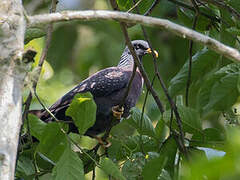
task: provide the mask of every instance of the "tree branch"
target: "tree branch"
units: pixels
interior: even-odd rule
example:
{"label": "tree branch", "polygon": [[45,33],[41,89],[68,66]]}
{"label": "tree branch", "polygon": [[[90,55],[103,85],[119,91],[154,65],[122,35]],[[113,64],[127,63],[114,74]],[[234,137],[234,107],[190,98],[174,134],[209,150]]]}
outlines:
{"label": "tree branch", "polygon": [[[193,50],[193,42],[194,41],[190,40],[189,45],[189,63],[188,74],[186,86],[186,91],[185,98],[186,100],[185,103],[187,107],[189,103],[188,99],[189,101],[189,91],[191,83],[192,68],[192,64]],[[191,0],[193,5],[194,5],[195,11],[195,15],[193,23],[193,25],[192,29],[195,30],[196,28],[198,18],[199,14],[199,10],[198,6],[195,1],[196,0]]]}
{"label": "tree branch", "polygon": [[1,19],[0,26],[0,37],[1,41],[0,46],[0,72],[4,72],[0,77],[0,180],[14,180],[14,174],[16,158],[18,143],[18,138],[21,125],[22,89],[24,82],[24,78],[26,74],[26,65],[23,63],[22,58],[24,51],[24,40],[25,24],[23,12],[22,5],[21,1],[15,0],[0,0],[0,15]]}
{"label": "tree branch", "polygon": [[239,51],[220,42],[214,39],[207,36],[185,27],[177,24],[165,19],[150,17],[128,13],[122,12],[117,12],[102,10],[89,10],[87,11],[67,11],[60,13],[44,14],[32,16],[28,16],[28,27],[38,26],[39,25],[52,22],[56,22],[74,20],[82,20],[86,21],[95,20],[116,20],[123,21],[127,23],[137,23],[142,24],[147,26],[158,27],[165,30],[169,31],[178,36],[192,40],[206,46],[219,54],[236,61],[240,62],[240,53]]}

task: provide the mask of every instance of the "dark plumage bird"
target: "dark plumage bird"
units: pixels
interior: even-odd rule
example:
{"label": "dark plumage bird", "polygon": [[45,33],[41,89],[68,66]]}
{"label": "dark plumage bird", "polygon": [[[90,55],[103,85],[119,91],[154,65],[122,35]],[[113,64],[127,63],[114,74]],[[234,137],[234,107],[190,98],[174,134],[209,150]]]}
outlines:
{"label": "dark plumage bird", "polygon": [[[69,106],[74,97],[77,93],[81,93],[90,92],[93,96],[95,102],[97,106],[96,121],[94,125],[87,130],[85,134],[91,137],[95,137],[99,134],[103,132],[110,126],[112,113],[112,108],[120,104],[124,96],[129,81],[131,77],[134,64],[134,60],[127,46],[122,53],[118,66],[114,67],[110,67],[102,70],[92,75],[78,85],[66,94],[50,107],[49,109],[57,118],[61,120],[66,120],[68,121],[72,119],[65,115],[65,111]],[[130,109],[135,106],[138,99],[141,93],[143,84],[143,79],[141,74],[137,68],[135,76],[133,80],[131,88],[127,97],[125,101],[122,117],[128,117]],[[142,40],[136,40],[131,42],[138,56],[141,61],[143,56],[151,52],[147,42]],[[40,119],[46,122],[54,121],[53,120],[49,113],[43,110],[37,111],[32,111],[32,113],[36,114]],[[77,133],[78,131],[77,127],[72,123],[69,126],[70,131]],[[158,52],[154,51],[156,57]]]}

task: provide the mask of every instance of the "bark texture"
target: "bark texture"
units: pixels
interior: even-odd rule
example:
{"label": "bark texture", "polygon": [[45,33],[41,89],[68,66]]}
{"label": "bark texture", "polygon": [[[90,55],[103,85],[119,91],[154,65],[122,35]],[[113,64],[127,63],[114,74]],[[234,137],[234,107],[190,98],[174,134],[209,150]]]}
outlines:
{"label": "bark texture", "polygon": [[21,122],[22,92],[21,92],[25,74],[25,70],[22,64],[22,57],[24,45],[24,40],[25,22],[23,14],[22,5],[21,0],[0,0],[0,68],[0,180],[14,180],[14,174],[16,158],[18,143],[18,139]]}

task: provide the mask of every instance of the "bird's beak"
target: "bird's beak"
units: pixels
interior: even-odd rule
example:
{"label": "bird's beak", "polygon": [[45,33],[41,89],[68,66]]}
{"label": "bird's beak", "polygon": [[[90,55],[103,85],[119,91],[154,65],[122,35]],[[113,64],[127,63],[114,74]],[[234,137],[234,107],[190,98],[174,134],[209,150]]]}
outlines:
{"label": "bird's beak", "polygon": [[[158,58],[158,52],[155,50],[153,50],[154,53],[156,58]],[[148,54],[153,52],[151,50],[149,47],[146,51]]]}

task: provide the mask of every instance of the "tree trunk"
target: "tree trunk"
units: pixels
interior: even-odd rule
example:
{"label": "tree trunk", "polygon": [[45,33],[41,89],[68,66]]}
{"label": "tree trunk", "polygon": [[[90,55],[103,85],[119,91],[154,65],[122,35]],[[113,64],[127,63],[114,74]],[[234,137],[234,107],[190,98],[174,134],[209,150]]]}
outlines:
{"label": "tree trunk", "polygon": [[21,0],[0,0],[0,180],[14,180],[14,174],[17,150],[18,144],[18,140],[19,132],[21,124],[22,91],[22,87],[24,80],[25,73],[24,66],[22,63],[22,57],[24,45],[24,40],[25,22],[23,14],[22,4]]}

